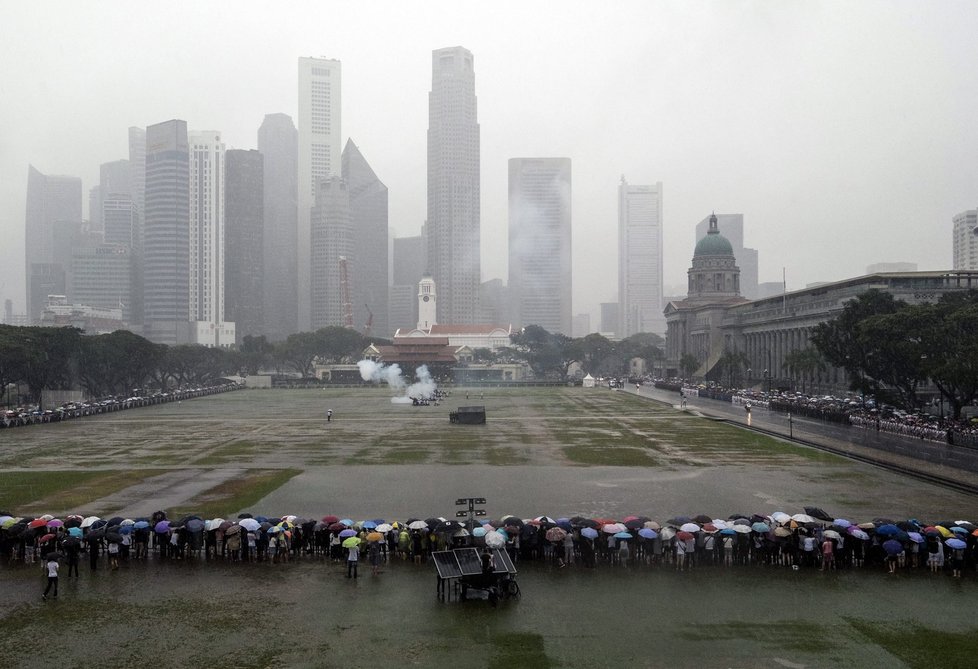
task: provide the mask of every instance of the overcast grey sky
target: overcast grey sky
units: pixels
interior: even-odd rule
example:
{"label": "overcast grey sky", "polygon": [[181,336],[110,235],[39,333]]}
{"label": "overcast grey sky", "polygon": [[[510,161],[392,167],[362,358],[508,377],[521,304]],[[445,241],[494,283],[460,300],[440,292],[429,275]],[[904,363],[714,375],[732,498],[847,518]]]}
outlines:
{"label": "overcast grey sky", "polygon": [[570,156],[573,170],[574,312],[596,311],[599,302],[613,300],[617,287],[617,187],[622,174],[633,184],[664,182],[665,284],[684,288],[697,222],[712,211],[745,214],[745,244],[759,249],[760,281],[779,280],[785,267],[789,289],[861,274],[870,262],[911,261],[926,269],[951,268],[951,215],[978,205],[978,1],[740,2],[416,2],[37,2],[2,0],[0,15],[0,298],[13,298],[17,313],[24,308],[24,218],[28,163],[45,173],[81,176],[85,193],[97,183],[99,163],[127,157],[127,127],[183,118],[191,129],[220,129],[230,148],[254,148],[262,117],[271,111],[297,115],[297,57],[318,55],[343,61],[342,126],[390,190],[390,225],[397,237],[418,234],[426,213],[426,132],[432,49],[462,44],[474,53],[482,152],[482,279],[507,276],[507,159],[528,156]]}

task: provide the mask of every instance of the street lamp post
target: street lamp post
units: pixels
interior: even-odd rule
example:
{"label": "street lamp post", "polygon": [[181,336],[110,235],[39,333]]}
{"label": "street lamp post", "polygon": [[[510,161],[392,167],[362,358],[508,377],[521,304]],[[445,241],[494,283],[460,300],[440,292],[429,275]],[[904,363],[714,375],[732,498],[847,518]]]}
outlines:
{"label": "street lamp post", "polygon": [[476,516],[486,516],[485,509],[475,509],[476,505],[486,505],[486,498],[480,498],[470,497],[456,499],[456,506],[468,506],[467,510],[460,510],[456,512],[456,518],[467,518],[466,523],[466,528],[469,532],[469,541],[471,541]]}

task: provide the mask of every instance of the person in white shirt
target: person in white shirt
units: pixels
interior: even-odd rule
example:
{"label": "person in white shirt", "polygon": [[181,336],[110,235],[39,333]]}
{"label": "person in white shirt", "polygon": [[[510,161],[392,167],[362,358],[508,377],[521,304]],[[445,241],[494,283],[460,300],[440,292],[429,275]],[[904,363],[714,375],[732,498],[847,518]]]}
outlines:
{"label": "person in white shirt", "polygon": [[45,562],[45,571],[47,575],[47,586],[42,595],[42,599],[46,600],[53,585],[54,590],[53,597],[57,599],[58,593],[58,576],[59,564],[56,558],[52,557]]}

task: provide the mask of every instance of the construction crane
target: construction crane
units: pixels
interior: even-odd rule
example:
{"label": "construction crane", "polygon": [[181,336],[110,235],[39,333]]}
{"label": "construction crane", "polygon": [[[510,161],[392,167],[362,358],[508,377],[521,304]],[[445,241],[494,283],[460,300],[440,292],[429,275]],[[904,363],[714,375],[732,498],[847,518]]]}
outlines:
{"label": "construction crane", "polygon": [[369,337],[372,331],[373,315],[372,311],[370,310],[369,305],[365,304],[366,309],[368,314],[368,317],[364,327],[364,336]]}
{"label": "construction crane", "polygon": [[346,256],[339,256],[339,264],[341,284],[341,302],[343,317],[343,326],[350,329],[354,328],[353,319],[352,304],[350,294],[348,263]]}

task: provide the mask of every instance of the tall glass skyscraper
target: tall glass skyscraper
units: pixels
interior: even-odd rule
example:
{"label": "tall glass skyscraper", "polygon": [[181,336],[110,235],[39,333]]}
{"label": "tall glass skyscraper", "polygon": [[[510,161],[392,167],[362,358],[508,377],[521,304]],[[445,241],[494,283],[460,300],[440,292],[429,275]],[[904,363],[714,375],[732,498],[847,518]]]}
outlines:
{"label": "tall glass skyscraper", "polygon": [[512,306],[513,326],[539,325],[550,332],[571,336],[572,314],[571,160],[567,158],[511,158],[509,162],[509,293]]}
{"label": "tall glass skyscraper", "polygon": [[225,152],[226,175],[225,180],[225,318],[235,323],[236,343],[240,344],[246,335],[263,335],[263,156],[258,150],[231,150]]}
{"label": "tall glass skyscraper", "polygon": [[310,229],[311,211],[315,204],[319,180],[333,176],[339,176],[341,153],[341,65],[339,60],[315,58],[300,58],[298,62],[298,231],[297,260],[298,328],[303,331],[311,329]]}
{"label": "tall glass skyscraper", "polygon": [[264,193],[263,238],[263,255],[264,259],[263,300],[264,333],[270,341],[279,341],[298,331],[297,255],[297,197],[298,133],[291,117],[282,113],[267,114],[258,132],[258,149],[263,157],[263,189]]}
{"label": "tall glass skyscraper", "polygon": [[663,237],[662,214],[662,182],[651,185],[629,185],[623,177],[619,189],[619,302],[617,335],[622,338],[641,332],[648,332],[664,335],[666,328],[662,302],[663,294]]}
{"label": "tall glass skyscraper", "polygon": [[477,102],[475,93],[473,55],[466,49],[459,46],[432,51],[432,87],[429,95],[427,233],[427,266],[439,290],[438,322],[448,324],[471,324],[477,321],[480,280],[480,130],[477,118]]}
{"label": "tall glass skyscraper", "polygon": [[172,345],[190,342],[189,321],[189,214],[190,190],[188,137],[186,121],[173,120],[146,127],[145,178],[144,267],[144,335],[153,342]]}

